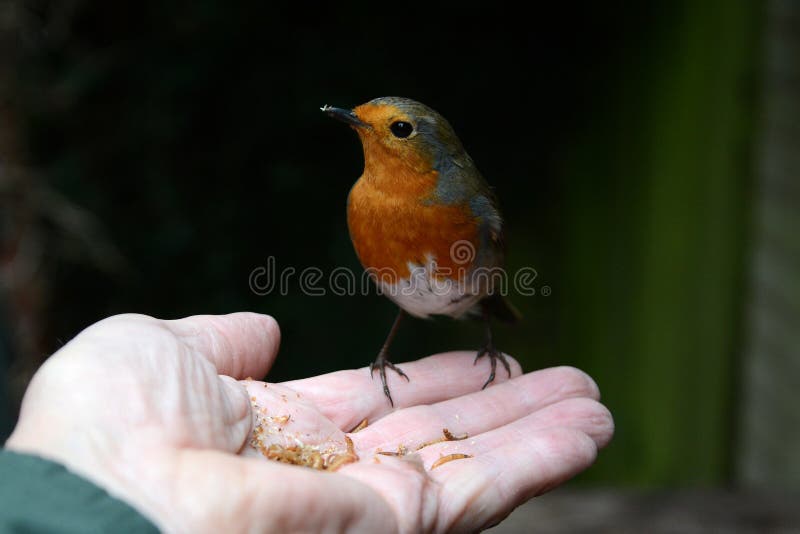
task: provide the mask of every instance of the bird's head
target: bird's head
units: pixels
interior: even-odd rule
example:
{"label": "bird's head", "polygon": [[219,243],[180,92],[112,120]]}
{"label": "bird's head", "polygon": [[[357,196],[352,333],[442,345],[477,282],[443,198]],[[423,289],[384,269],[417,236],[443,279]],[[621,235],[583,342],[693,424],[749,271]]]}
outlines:
{"label": "bird's head", "polygon": [[334,118],[350,125],[358,134],[364,147],[365,161],[367,169],[372,165],[389,166],[402,165],[420,173],[426,173],[440,168],[447,159],[464,157],[464,148],[447,120],[434,110],[423,104],[407,98],[397,97],[381,97],[370,101],[351,110],[327,106],[323,106],[322,111]]}

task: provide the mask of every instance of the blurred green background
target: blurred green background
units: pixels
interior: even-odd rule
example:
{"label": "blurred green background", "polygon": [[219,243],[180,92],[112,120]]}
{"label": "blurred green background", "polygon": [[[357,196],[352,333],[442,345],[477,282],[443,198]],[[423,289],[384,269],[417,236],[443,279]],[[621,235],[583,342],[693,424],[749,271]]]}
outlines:
{"label": "blurred green background", "polygon": [[[559,364],[576,365],[595,377],[618,424],[616,439],[582,481],[657,486],[729,484],[743,482],[799,484],[798,437],[775,412],[794,394],[757,404],[779,381],[798,380],[798,220],[797,131],[790,120],[768,143],[769,117],[798,116],[797,103],[774,94],[796,94],[799,80],[788,55],[789,89],[770,71],[770,42],[791,41],[797,10],[755,1],[672,1],[538,5],[532,18],[501,2],[417,6],[355,1],[327,10],[254,2],[105,2],[94,0],[3,2],[1,176],[3,300],[0,322],[7,402],[0,437],[9,432],[25,382],[43,359],[93,321],[115,313],[138,312],[165,318],[247,310],[273,314],[282,326],[283,346],[270,380],[283,380],[365,365],[373,359],[395,315],[395,306],[380,296],[305,296],[294,277],[287,294],[256,295],[249,289],[249,274],[274,256],[278,268],[318,267],[327,274],[339,265],[361,272],[347,235],[345,197],[363,167],[357,136],[318,112],[322,104],[350,107],[378,96],[401,95],[425,102],[448,118],[501,201],[507,222],[510,272],[529,265],[537,270],[536,296],[510,295],[526,318],[520,326],[496,328],[497,343],[530,370]],[[393,352],[398,363],[444,350],[478,348],[482,331],[476,324],[437,320],[404,323]],[[755,301],[766,291],[771,297],[772,320]],[[780,266],[761,278],[757,269],[764,257]],[[786,180],[769,190],[770,168]],[[764,334],[762,326],[778,323],[782,331]],[[784,213],[764,227],[763,214]],[[777,354],[774,364],[758,367],[759,360]]]}

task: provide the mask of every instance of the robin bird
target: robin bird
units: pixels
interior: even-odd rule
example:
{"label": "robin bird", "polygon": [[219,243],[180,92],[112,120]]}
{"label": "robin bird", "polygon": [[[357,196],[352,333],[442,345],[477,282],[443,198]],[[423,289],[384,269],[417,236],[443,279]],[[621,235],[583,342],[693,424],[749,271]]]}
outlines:
{"label": "robin bird", "polygon": [[510,367],[503,353],[496,349],[492,339],[490,316],[506,322],[516,322],[520,315],[496,289],[504,258],[504,230],[497,200],[446,119],[424,104],[402,97],[381,97],[350,110],[326,106],[320,108],[326,114],[351,126],[361,139],[364,153],[364,171],[349,193],[347,211],[349,232],[358,258],[380,290],[400,307],[386,340],[370,368],[371,375],[378,369],[385,394],[393,407],[393,402],[386,378],[387,367],[409,381],[408,376],[389,360],[389,350],[405,312],[420,319],[442,314],[454,318],[475,317],[485,321],[486,343],[477,353],[474,364],[485,354],[491,362],[491,371],[484,388],[494,380],[498,359],[510,375]]}

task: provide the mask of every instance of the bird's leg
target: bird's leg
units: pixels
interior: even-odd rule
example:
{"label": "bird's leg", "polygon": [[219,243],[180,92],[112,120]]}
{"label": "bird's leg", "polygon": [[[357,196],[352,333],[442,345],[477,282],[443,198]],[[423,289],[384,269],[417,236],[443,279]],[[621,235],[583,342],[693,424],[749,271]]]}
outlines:
{"label": "bird's leg", "polygon": [[406,374],[398,367],[388,360],[388,354],[390,346],[396,334],[404,314],[403,310],[400,309],[385,341],[379,353],[374,362],[370,364],[370,376],[373,377],[373,372],[377,369],[381,378],[384,392],[389,401],[391,406],[394,407],[393,401],[387,384],[385,367],[390,368],[408,381],[411,381]]}
{"label": "bird's leg", "polygon": [[481,389],[484,389],[495,379],[497,360],[501,362],[505,368],[509,376],[511,375],[510,366],[504,354],[495,348],[492,336],[490,316],[487,308],[483,305],[483,316],[485,324],[485,341],[484,345],[478,352],[474,361],[474,365],[482,356],[487,355],[491,363],[491,371],[489,377]]}

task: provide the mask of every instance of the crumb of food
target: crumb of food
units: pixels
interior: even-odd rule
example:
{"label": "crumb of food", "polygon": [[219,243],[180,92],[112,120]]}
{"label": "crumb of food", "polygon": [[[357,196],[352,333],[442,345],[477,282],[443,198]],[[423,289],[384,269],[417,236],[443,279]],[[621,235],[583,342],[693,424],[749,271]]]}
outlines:
{"label": "crumb of food", "polygon": [[458,441],[463,440],[468,438],[468,434],[465,433],[462,437],[457,437],[450,432],[447,428],[443,428],[443,434],[445,438],[449,441]]}
{"label": "crumb of food", "polygon": [[262,451],[262,454],[268,459],[284,463],[296,465],[300,465],[320,470],[324,468],[324,461],[322,456],[318,451],[311,447],[303,446],[293,446],[287,447],[277,444],[272,444]]}
{"label": "crumb of food", "polygon": [[408,450],[406,446],[402,444],[399,444],[396,452],[388,451],[381,451],[380,449],[376,450],[376,454],[379,454],[387,456],[404,456],[407,454]]}
{"label": "crumb of food", "polygon": [[432,470],[442,465],[451,461],[461,459],[471,458],[474,456],[460,453],[455,453],[441,457],[432,464],[430,470]]}
{"label": "crumb of food", "polygon": [[369,419],[365,418],[360,422],[351,430],[347,433],[355,433],[367,427],[368,425],[368,420]]}
{"label": "crumb of food", "polygon": [[[349,437],[345,436],[345,451],[341,452],[341,444],[330,443],[317,445],[306,444],[299,436],[289,431],[285,432],[281,425],[287,425],[292,419],[291,414],[268,417],[257,417],[249,444],[269,460],[321,470],[336,471],[344,465],[358,461],[360,457],[356,454],[353,442]],[[253,397],[253,407],[255,414],[266,414],[266,409],[259,406]],[[274,443],[277,435],[280,440],[287,444]]]}
{"label": "crumb of food", "polygon": [[250,400],[254,402],[257,400],[255,396],[251,396]]}
{"label": "crumb of food", "polygon": [[353,441],[349,436],[345,436],[346,448],[346,453],[339,455],[333,455],[329,461],[325,469],[331,471],[336,471],[344,465],[358,461],[360,457],[355,453]]}
{"label": "crumb of food", "polygon": [[250,376],[249,376],[245,378],[245,381],[253,381],[253,378]]}
{"label": "crumb of food", "polygon": [[286,414],[288,415],[277,416],[273,416],[269,417],[270,420],[278,424],[284,424],[288,423],[291,419],[291,414]]}
{"label": "crumb of food", "polygon": [[263,427],[259,425],[254,431],[254,436],[250,443],[265,457],[270,460],[293,465],[298,465],[319,470],[336,471],[344,465],[358,461],[359,457],[355,452],[352,440],[345,435],[346,452],[338,454],[333,451],[331,447],[323,448],[317,445],[308,445],[301,442],[288,446],[277,444],[264,445],[264,443],[260,438],[264,431]]}
{"label": "crumb of food", "polygon": [[444,428],[442,432],[443,432],[443,437],[431,441],[425,442],[416,448],[417,451],[425,447],[435,444],[448,441],[458,441],[463,440],[468,438],[468,434],[464,434],[463,436],[456,436],[451,433],[447,428]]}

